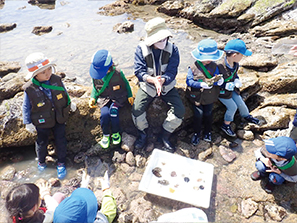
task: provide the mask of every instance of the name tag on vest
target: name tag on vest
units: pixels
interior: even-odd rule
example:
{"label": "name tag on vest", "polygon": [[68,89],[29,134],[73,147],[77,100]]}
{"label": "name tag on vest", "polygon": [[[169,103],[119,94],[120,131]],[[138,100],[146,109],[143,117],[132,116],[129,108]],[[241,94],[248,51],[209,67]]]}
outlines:
{"label": "name tag on vest", "polygon": [[57,100],[59,100],[63,98],[62,92],[61,94],[59,94],[55,97],[57,97]]}
{"label": "name tag on vest", "polygon": [[115,85],[117,86],[113,86],[113,91],[119,90],[120,89],[120,85]]}

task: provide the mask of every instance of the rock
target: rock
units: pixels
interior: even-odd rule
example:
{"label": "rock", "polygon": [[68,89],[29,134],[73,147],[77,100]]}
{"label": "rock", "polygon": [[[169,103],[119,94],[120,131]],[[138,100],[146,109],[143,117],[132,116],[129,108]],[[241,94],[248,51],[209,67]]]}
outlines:
{"label": "rock", "polygon": [[24,83],[23,77],[19,76],[21,77],[16,77],[6,82],[0,82],[0,100],[8,99],[13,97],[17,93],[22,91],[22,87]]}
{"label": "rock", "polygon": [[135,171],[135,167],[133,166],[131,166],[126,163],[120,163],[120,167],[123,171],[124,173],[129,174],[133,173]]}
{"label": "rock", "polygon": [[258,208],[258,203],[257,203],[250,198],[242,200],[241,205],[241,211],[244,217],[247,218],[251,217],[257,210]]}
{"label": "rock", "polygon": [[20,64],[17,62],[2,62],[4,61],[0,62],[0,77],[2,77],[8,74],[14,72],[12,73],[17,73],[21,68]]}
{"label": "rock", "polygon": [[55,1],[57,0],[29,0],[28,3],[33,4],[55,4]]}
{"label": "rock", "polygon": [[17,24],[16,23],[13,23],[9,24],[0,24],[0,34],[2,32],[6,32],[14,29],[15,27],[16,29]]}
{"label": "rock", "polygon": [[132,152],[128,152],[126,155],[126,163],[130,165],[131,166],[135,166],[136,163],[135,158]]}
{"label": "rock", "polygon": [[61,183],[59,179],[57,178],[50,178],[48,181],[51,186],[53,187],[57,187],[61,186]]}
{"label": "rock", "polygon": [[146,158],[144,158],[144,157],[140,155],[136,155],[135,157],[136,165],[138,168],[143,168],[145,166],[146,162]]}
{"label": "rock", "polygon": [[148,143],[148,145],[146,147],[145,151],[150,152],[152,152],[154,148],[154,143],[150,142],[152,143]]}
{"label": "rock", "polygon": [[220,145],[219,148],[220,153],[224,160],[225,160],[230,163],[231,162],[236,158],[236,154],[230,149],[225,147],[226,146]]}
{"label": "rock", "polygon": [[34,27],[34,28],[32,32],[33,33],[37,35],[41,35],[51,32],[53,28],[51,27],[53,26],[38,26]]}
{"label": "rock", "polygon": [[0,180],[0,190],[1,198],[4,200],[11,189],[18,185],[18,183],[10,181],[4,180]]}
{"label": "rock", "polygon": [[180,1],[170,0],[165,2],[161,5],[162,6],[157,7],[157,11],[168,15],[171,16],[173,16],[180,13],[180,12],[184,7],[184,1]]}
{"label": "rock", "polygon": [[205,161],[209,155],[210,156],[212,153],[212,148],[210,148],[198,154],[198,160]]}
{"label": "rock", "polygon": [[133,32],[134,30],[134,23],[133,23],[130,21],[125,21],[124,23],[120,23],[116,24],[113,28],[113,30],[119,33]]}
{"label": "rock", "polygon": [[136,139],[136,137],[132,135],[126,134],[128,133],[124,132],[122,134],[122,140],[121,147],[124,151],[129,152],[129,151],[133,152],[134,148],[134,143]]}
{"label": "rock", "polygon": [[7,180],[9,181],[13,179],[15,175],[16,171],[16,169],[12,166],[9,166],[5,167],[5,168],[1,170],[0,175],[1,180]]}
{"label": "rock", "polygon": [[264,205],[266,206],[264,207],[268,214],[270,218],[274,221],[279,221],[279,222],[283,220],[287,215],[288,214],[286,210],[283,207],[274,205],[272,204],[266,204],[268,205]]}
{"label": "rock", "polygon": [[238,130],[237,132],[237,136],[242,139],[248,140],[252,140],[250,141],[254,140],[254,135],[252,131],[242,130]]}
{"label": "rock", "polygon": [[109,4],[99,8],[99,10],[103,10],[99,12],[100,14],[112,16],[120,15],[126,13],[126,11],[131,7],[128,4],[123,1],[116,1],[116,2]]}
{"label": "rock", "polygon": [[122,153],[122,154],[117,151],[115,151],[113,156],[112,160],[115,164],[116,161],[116,163],[120,163],[124,162],[124,161],[126,158],[126,153]]}

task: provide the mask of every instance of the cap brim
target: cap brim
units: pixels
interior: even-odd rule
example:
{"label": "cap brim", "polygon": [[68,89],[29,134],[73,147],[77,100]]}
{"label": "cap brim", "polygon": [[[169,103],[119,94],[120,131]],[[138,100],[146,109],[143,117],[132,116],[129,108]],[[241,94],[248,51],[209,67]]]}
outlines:
{"label": "cap brim", "polygon": [[248,50],[247,49],[243,55],[247,56],[251,56],[252,54],[252,52]]}
{"label": "cap brim", "polygon": [[172,37],[172,33],[167,29],[163,29],[154,34],[148,37],[146,37],[144,41],[147,46],[150,46],[159,41],[164,39],[168,37]]}
{"label": "cap brim", "polygon": [[53,70],[54,69],[55,71],[55,68],[56,64],[54,64],[50,63],[46,65],[41,68],[36,70],[37,71],[30,72],[29,71],[25,77],[26,82],[27,81],[31,79],[32,78],[37,75],[37,73],[42,71],[51,66]]}
{"label": "cap brim", "polygon": [[202,54],[196,49],[192,51],[191,54],[194,59],[201,61],[216,61],[220,59],[223,55],[223,51],[221,50],[216,50],[218,51],[214,54]]}
{"label": "cap brim", "polygon": [[93,64],[91,64],[90,67],[89,71],[90,75],[93,79],[101,79],[106,75],[109,68],[109,67],[105,69],[104,68],[100,69],[100,71],[95,69]]}

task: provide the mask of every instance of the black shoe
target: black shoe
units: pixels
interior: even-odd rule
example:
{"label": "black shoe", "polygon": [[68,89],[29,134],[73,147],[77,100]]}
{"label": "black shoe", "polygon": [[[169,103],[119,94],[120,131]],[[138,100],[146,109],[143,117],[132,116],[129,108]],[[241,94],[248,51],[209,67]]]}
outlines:
{"label": "black shoe", "polygon": [[138,150],[143,149],[146,143],[147,137],[147,135],[145,131],[139,131],[139,135],[134,144],[134,148]]}
{"label": "black shoe", "polygon": [[205,133],[203,140],[207,142],[211,142],[212,141],[211,132],[210,132],[206,134]]}
{"label": "black shoe", "polygon": [[174,147],[170,142],[169,140],[171,133],[163,129],[162,133],[161,140],[164,146],[165,151],[167,151],[173,153],[174,153],[176,149]]}
{"label": "black shoe", "polygon": [[266,185],[264,189],[266,192],[270,194],[274,191],[275,185],[269,181]]}
{"label": "black shoe", "polygon": [[191,144],[195,146],[199,143],[200,137],[197,133],[194,133],[191,139]]}
{"label": "black shoe", "polygon": [[258,171],[254,171],[251,175],[251,179],[255,181],[257,181],[263,178],[260,174],[260,172]]}
{"label": "black shoe", "polygon": [[246,117],[243,118],[250,123],[252,123],[258,125],[259,125],[260,121],[260,120],[256,118],[251,115],[249,115]]}
{"label": "black shoe", "polygon": [[229,125],[223,124],[221,127],[221,128],[227,135],[231,137],[235,137],[236,135],[231,128],[231,126]]}

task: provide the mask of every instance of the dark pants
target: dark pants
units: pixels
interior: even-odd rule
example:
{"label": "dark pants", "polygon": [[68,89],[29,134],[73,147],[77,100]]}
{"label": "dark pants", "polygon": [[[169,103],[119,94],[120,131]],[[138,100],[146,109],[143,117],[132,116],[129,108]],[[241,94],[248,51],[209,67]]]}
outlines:
{"label": "dark pants", "polygon": [[111,127],[112,133],[116,133],[120,131],[120,127],[118,110],[120,109],[120,107],[119,106],[117,111],[115,110],[114,109],[111,115],[111,111],[113,104],[113,102],[111,101],[106,104],[106,105],[102,107],[100,111],[101,111],[100,124],[104,135],[106,135],[110,134],[110,125],[111,123]]}
{"label": "dark pants", "polygon": [[212,128],[211,129],[212,121],[212,113],[213,103],[211,104],[203,105],[199,105],[198,107],[194,105],[193,107],[194,109],[194,130],[199,136],[202,128],[202,123],[204,123],[204,134],[211,132]]}
{"label": "dark pants", "polygon": [[50,132],[53,131],[56,149],[56,153],[58,158],[58,162],[61,163],[65,163],[66,161],[67,141],[65,135],[65,124],[61,124],[57,123],[56,124],[53,128],[36,128],[37,132],[37,139],[35,143],[36,151],[37,156],[40,163],[44,163],[45,162],[45,158],[47,154],[47,149],[49,138]]}

